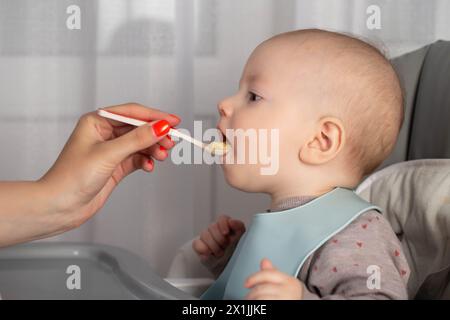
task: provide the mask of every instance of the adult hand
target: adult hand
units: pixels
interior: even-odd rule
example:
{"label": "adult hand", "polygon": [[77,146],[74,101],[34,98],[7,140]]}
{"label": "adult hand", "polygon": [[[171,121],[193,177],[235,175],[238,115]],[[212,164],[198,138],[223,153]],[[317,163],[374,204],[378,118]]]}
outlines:
{"label": "adult hand", "polygon": [[150,122],[138,128],[98,116],[95,111],[82,116],[55,163],[42,178],[34,182],[0,182],[0,246],[46,237],[66,231],[80,225],[96,213],[104,204],[113,190],[123,178],[139,168],[151,172],[155,165],[153,159],[163,160],[168,156],[167,150],[173,147],[174,143],[167,134],[171,127],[175,126],[181,121],[178,117],[158,110],[132,103],[105,108],[110,112]]}

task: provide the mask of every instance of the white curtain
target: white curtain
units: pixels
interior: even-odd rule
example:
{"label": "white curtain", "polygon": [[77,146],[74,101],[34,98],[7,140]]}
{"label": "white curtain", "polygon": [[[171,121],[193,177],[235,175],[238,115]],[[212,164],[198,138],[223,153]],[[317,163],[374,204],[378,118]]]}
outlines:
{"label": "white curtain", "polygon": [[[274,34],[299,28],[322,28],[354,33],[386,44],[390,56],[398,55],[439,39],[450,39],[450,0],[427,1],[417,0],[317,0],[313,1],[277,0],[47,0],[0,0],[0,137],[1,155],[0,180],[36,179],[41,176],[54,161],[81,114],[100,107],[132,101],[160,108],[180,115],[183,120],[182,126],[191,130],[195,119],[201,119],[213,127],[216,120],[216,105],[219,100],[235,91],[246,59],[256,45]],[[110,244],[125,248],[145,258],[159,273],[164,274],[177,247],[192,237],[220,212],[247,218],[252,212],[266,208],[267,201],[264,197],[240,193],[225,185],[220,169],[205,165],[177,166],[167,161],[157,164],[153,174],[135,173],[122,183],[99,214],[79,229],[57,237],[52,240],[81,241]],[[368,30],[366,26],[368,5],[377,5],[381,10],[381,29]],[[66,25],[67,8],[72,5],[80,6],[81,30],[69,30]]]}
{"label": "white curtain", "polygon": [[[106,0],[98,1],[24,0],[14,1],[5,0],[0,2],[0,102],[0,131],[1,159],[0,180],[35,179],[41,176],[53,163],[80,115],[99,107],[133,101],[163,109],[181,116],[184,126],[191,127],[193,117],[194,1],[116,1]],[[80,241],[111,244],[128,249],[149,260],[152,266],[162,272],[167,268],[171,255],[182,241],[193,236],[193,200],[192,175],[188,166],[178,167],[166,162],[157,164],[153,174],[135,173],[124,181],[112,195],[109,202],[99,214],[79,229],[57,237],[53,240]],[[75,4],[80,8],[81,30],[69,30],[66,25],[68,7]]]}

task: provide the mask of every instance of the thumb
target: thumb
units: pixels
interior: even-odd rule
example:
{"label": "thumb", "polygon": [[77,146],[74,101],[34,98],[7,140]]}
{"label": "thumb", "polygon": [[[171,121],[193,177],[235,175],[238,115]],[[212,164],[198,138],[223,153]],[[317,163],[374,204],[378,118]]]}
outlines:
{"label": "thumb", "polygon": [[164,120],[160,120],[158,121],[149,123],[136,128],[125,134],[115,139],[110,140],[104,143],[103,144],[101,152],[104,157],[108,157],[113,162],[118,164],[132,154],[147,148],[155,144],[163,138],[168,133],[171,128],[168,121]]}
{"label": "thumb", "polygon": [[245,226],[243,222],[239,220],[231,219],[229,219],[228,222],[229,227],[231,231],[229,236],[230,236],[229,240],[230,238],[231,243],[235,243],[240,239],[242,235],[245,231]]}
{"label": "thumb", "polygon": [[229,226],[231,230],[238,234],[242,234],[245,230],[245,225],[242,221],[230,218],[228,221]]}
{"label": "thumb", "polygon": [[261,261],[260,265],[260,269],[263,270],[277,269],[273,266],[273,265],[271,261],[267,258],[263,258]]}

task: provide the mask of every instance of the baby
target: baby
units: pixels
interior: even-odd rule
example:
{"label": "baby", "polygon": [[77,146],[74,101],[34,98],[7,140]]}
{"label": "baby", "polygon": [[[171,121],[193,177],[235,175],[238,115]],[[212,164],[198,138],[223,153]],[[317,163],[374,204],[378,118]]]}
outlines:
{"label": "baby", "polygon": [[[279,129],[279,171],[273,175],[260,175],[261,164],[222,164],[226,179],[231,186],[247,192],[264,192],[271,196],[270,214],[274,215],[303,206],[339,187],[352,190],[387,157],[393,148],[403,120],[403,97],[398,78],[389,61],[376,49],[363,41],[341,34],[318,30],[300,30],[275,36],[259,45],[248,59],[236,94],[221,101],[218,106],[220,118],[218,129],[223,132],[228,129]],[[259,269],[247,275],[241,286],[247,289],[246,299],[407,299],[406,286],[410,271],[400,244],[388,221],[378,211],[371,209],[359,215],[310,254],[297,273],[289,274],[278,269],[276,263],[266,258],[261,259]],[[246,228],[242,222],[226,216],[222,216],[193,241],[193,250],[216,278],[222,273]],[[380,272],[378,285],[371,285],[371,266],[376,266]],[[289,255],[297,255],[294,249]]]}

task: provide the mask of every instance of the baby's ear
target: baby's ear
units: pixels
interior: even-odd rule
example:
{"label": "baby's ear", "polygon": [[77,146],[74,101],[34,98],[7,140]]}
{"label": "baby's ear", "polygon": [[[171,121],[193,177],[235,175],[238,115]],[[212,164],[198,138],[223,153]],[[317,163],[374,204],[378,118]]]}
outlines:
{"label": "baby's ear", "polygon": [[320,119],[316,128],[317,128],[312,136],[299,151],[299,158],[304,163],[312,165],[319,165],[330,161],[336,157],[342,149],[345,143],[345,132],[343,123],[340,119],[333,117],[325,117]]}

